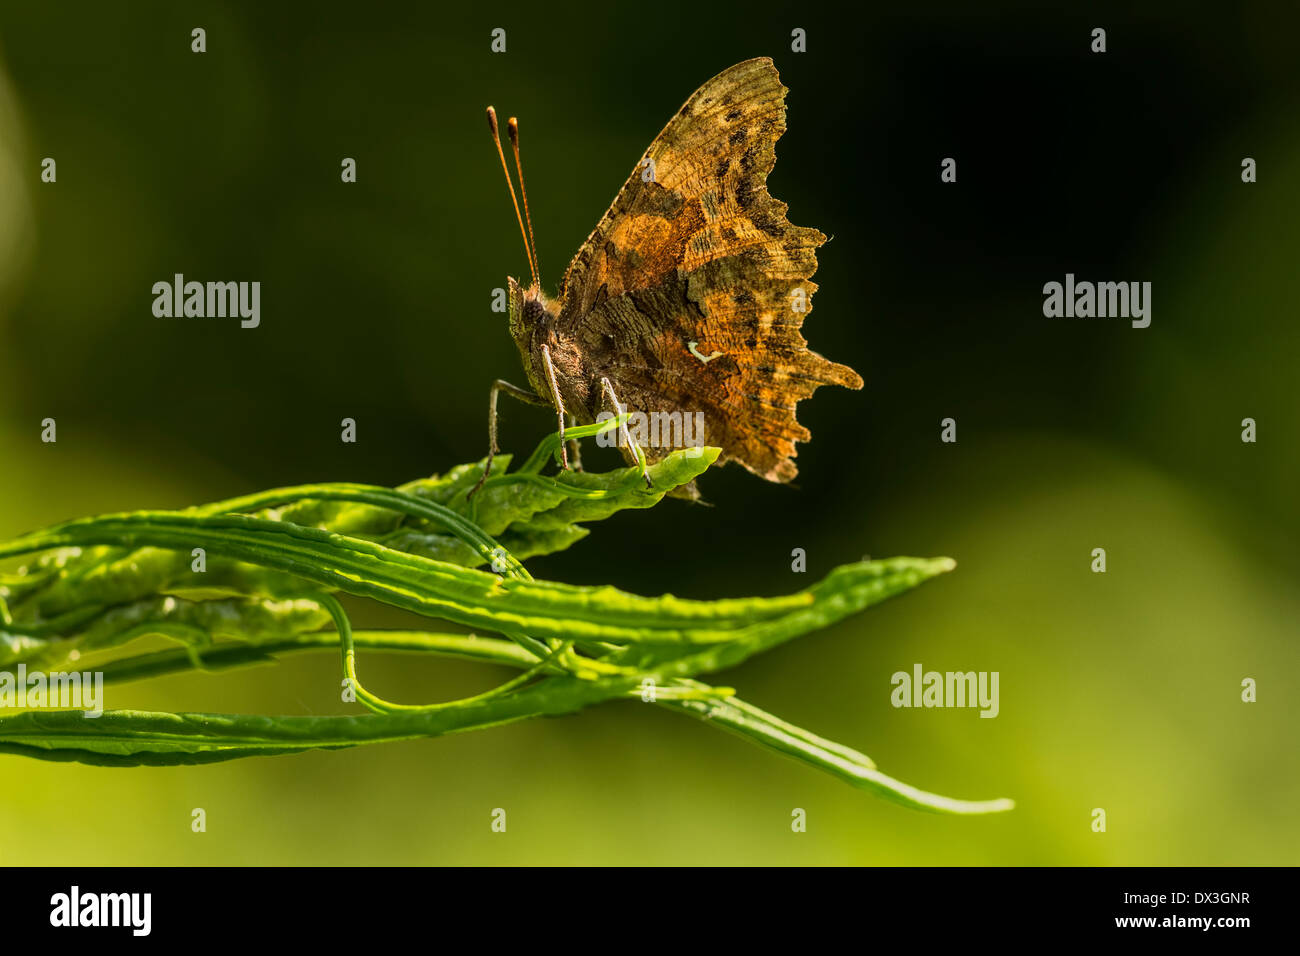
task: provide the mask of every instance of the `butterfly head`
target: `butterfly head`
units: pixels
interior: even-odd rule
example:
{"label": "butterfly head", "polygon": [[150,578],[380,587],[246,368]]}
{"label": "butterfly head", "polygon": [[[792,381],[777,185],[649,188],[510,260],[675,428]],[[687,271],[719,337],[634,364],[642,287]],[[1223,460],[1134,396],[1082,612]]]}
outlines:
{"label": "butterfly head", "polygon": [[538,343],[549,338],[557,319],[557,310],[553,304],[541,291],[537,285],[524,286],[512,277],[508,277],[509,308],[508,312],[510,332],[527,364]]}

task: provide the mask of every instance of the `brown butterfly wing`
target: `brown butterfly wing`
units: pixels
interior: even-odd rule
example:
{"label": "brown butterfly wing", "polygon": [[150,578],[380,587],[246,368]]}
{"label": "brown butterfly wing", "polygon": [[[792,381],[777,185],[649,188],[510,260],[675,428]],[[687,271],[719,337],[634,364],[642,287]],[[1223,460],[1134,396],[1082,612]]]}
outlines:
{"label": "brown butterfly wing", "polygon": [[[795,405],[825,383],[861,388],[859,374],[809,350],[800,330],[815,288],[816,250],[826,239],[818,230],[790,225],[785,204],[769,196],[765,181],[775,162],[774,145],[785,130],[785,89],[770,58],[740,62],[703,85],[661,132],[566,272],[557,331],[573,338],[586,357],[593,379],[591,417],[602,408],[598,381],[607,375],[621,401],[637,412],[703,412],[706,443],[723,448],[723,460],[734,460],[770,481],[790,481],[795,475],[795,442],[808,440],[810,432],[796,421]],[[721,355],[706,362],[690,352],[691,341],[702,356]],[[646,175],[645,158],[653,162],[653,178]],[[668,449],[647,449],[653,460]]]}

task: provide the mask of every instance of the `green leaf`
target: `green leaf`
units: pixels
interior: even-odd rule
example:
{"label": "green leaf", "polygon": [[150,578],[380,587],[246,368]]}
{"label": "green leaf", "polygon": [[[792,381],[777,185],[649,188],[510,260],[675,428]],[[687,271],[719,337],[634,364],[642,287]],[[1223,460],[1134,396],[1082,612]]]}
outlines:
{"label": "green leaf", "polygon": [[[950,813],[985,813],[1009,809],[1010,801],[965,802],[926,793],[883,775],[866,755],[803,730],[696,678],[846,618],[952,569],[950,559],[897,558],[843,565],[817,584],[791,595],[703,601],[533,580],[519,559],[564,549],[589,533],[585,525],[624,509],[650,507],[702,474],[718,458],[718,449],[680,449],[648,468],[649,490],[639,467],[600,474],[540,472],[560,443],[552,434],[512,473],[505,455],[471,500],[485,464],[481,461],[393,489],[345,483],[306,485],[263,492],[176,512],[144,511],[73,520],[0,545],[0,558],[36,555],[25,567],[0,577],[0,663],[56,664],[74,654],[119,655],[95,666],[111,681],[151,679],[188,669],[216,670],[276,661],[281,653],[336,650],[360,700],[376,714],[324,717],[107,711],[95,718],[76,711],[34,710],[0,717],[0,751],[50,759],[116,765],[195,763],[352,746],[479,729],[533,717],[565,714],[656,688],[656,702],[911,807]],[[390,704],[362,687],[356,677],[356,651],[386,650],[459,657],[515,668],[520,675],[475,697],[442,703]],[[495,637],[411,631],[353,631],[335,591],[502,635]],[[174,638],[182,648],[131,655],[128,645],[146,634]],[[207,571],[190,570],[193,548],[207,551]],[[618,422],[572,429],[570,436],[590,436]]]}

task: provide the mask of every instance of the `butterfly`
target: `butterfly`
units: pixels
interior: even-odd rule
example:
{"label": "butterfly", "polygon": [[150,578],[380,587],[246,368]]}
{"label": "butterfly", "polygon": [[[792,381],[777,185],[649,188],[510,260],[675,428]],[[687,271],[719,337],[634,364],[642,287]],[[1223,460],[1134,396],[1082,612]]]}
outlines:
{"label": "butterfly", "polygon": [[[769,195],[765,181],[775,162],[775,144],[786,129],[785,89],[770,58],[755,58],[730,67],[700,87],[654,139],[610,207],[567,268],[556,299],[542,292],[519,151],[517,119],[507,121],[523,202],[522,216],[501,144],[495,111],[488,106],[489,125],[507,181],[530,265],[530,286],[508,279],[508,321],[531,391],[497,379],[489,395],[489,457],[477,490],[488,475],[497,450],[497,398],[500,393],[556,410],[562,435],[568,422],[593,423],[603,412],[647,416],[695,415],[703,424],[702,443],[722,448],[718,461],[733,461],[772,482],[789,482],[797,474],[795,442],[808,441],[811,433],[796,421],[796,404],[825,383],[860,389],[864,381],[854,370],[809,350],[800,330],[816,287],[816,251],[827,239],[819,230],[790,224],[786,205]],[[643,468],[670,453],[671,447],[641,443],[625,423],[617,437],[626,460]],[[570,448],[561,444],[562,467],[568,469]],[[698,499],[693,482],[679,493]]]}

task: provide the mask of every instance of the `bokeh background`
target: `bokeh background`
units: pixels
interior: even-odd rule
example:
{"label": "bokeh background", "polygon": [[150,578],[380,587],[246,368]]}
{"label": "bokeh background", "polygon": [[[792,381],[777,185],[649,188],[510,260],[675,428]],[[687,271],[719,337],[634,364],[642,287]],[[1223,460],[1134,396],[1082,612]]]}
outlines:
{"label": "bokeh background", "polygon": [[[863,392],[826,389],[799,409],[815,440],[801,447],[799,488],[771,486],[733,467],[704,478],[711,509],[675,502],[609,519],[572,551],[531,563],[538,576],[703,597],[786,593],[863,554],[952,555],[959,569],[916,592],[718,676],[759,706],[871,754],[885,771],[922,788],[965,798],[1015,797],[1018,810],[995,818],[951,819],[904,810],[698,723],[633,703],[441,740],[178,769],[102,769],[0,756],[0,861],[11,864],[702,863],[959,864],[1294,864],[1300,861],[1297,677],[1297,359],[1299,355],[1300,87],[1294,6],[1241,6],[1197,15],[1172,2],[1134,11],[1043,12],[1033,4],[942,5],[907,13],[764,3],[667,5],[498,3],[456,13],[434,4],[83,2],[0,6],[0,539],[81,514],[192,504],[278,485],[327,479],[396,484],[482,455],[490,380],[523,377],[503,317],[489,311],[490,291],[527,269],[482,115],[485,104],[519,117],[544,281],[551,288],[652,137],[698,84],[742,58],[773,55],[789,90],[789,127],[770,186],[797,222],[828,232],[807,334],[814,348],[863,372]],[[337,659],[330,653],[268,668],[113,687],[110,707],[293,713],[336,711]],[[179,271],[197,279],[261,280],[263,324],[153,318],[151,285]],[[1069,272],[1082,279],[1152,281],[1153,324],[1043,318],[1041,286]],[[919,662],[928,669],[1000,671],[1001,711],[891,709],[889,675]],[[490,686],[500,675],[470,664],[370,655],[367,682],[390,699],[433,700]],[[547,411],[504,405],[503,446],[526,451],[553,425]],[[380,608],[356,606],[360,625],[409,624]],[[359,421],[358,444],[338,441],[343,416]],[[508,834],[489,832],[492,807],[508,809]],[[957,419],[959,443],[940,444],[939,421]],[[1088,52],[1092,27],[1108,30],[1108,53]],[[357,158],[359,183],[340,183],[342,157]],[[1092,548],[1107,548],[1109,572],[1089,572]],[[945,156],[958,159],[958,183],[938,182]],[[58,419],[58,444],[38,440],[45,416]],[[506,28],[508,53],[489,53],[492,28]],[[808,833],[790,832],[791,808],[808,810]],[[57,184],[39,182],[44,156],[57,158]],[[791,573],[793,547],[808,550],[808,574]],[[1258,703],[1240,702],[1242,678],[1258,680]],[[1241,443],[1242,418],[1258,420],[1258,443]],[[208,53],[189,51],[193,27],[206,28]],[[1258,160],[1259,182],[1241,183],[1244,156]],[[190,832],[190,808],[202,806],[209,832]],[[808,52],[790,52],[792,28],[807,30]],[[1090,830],[1092,808],[1108,811],[1107,833]]]}

